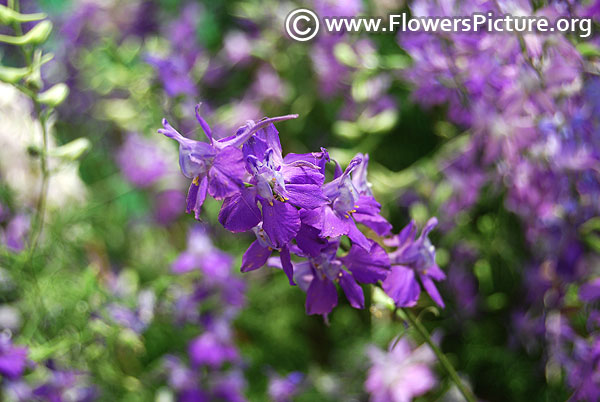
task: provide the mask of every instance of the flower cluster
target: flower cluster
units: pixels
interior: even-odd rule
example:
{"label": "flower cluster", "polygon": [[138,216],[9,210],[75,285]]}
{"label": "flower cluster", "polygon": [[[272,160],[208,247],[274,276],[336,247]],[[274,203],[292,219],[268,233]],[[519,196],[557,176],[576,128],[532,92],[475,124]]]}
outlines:
{"label": "flower cluster", "polygon": [[[483,186],[488,185],[497,192],[505,192],[505,206],[521,218],[525,238],[533,251],[532,261],[526,266],[528,305],[528,320],[537,322],[523,325],[521,312],[515,326],[523,328],[543,328],[552,333],[547,317],[568,306],[567,288],[593,282],[597,274],[592,271],[590,260],[595,253],[586,246],[585,231],[600,213],[599,135],[596,110],[598,95],[597,65],[586,57],[564,35],[508,35],[488,32],[470,34],[422,33],[400,36],[400,43],[414,59],[415,65],[403,75],[417,86],[412,97],[425,106],[447,104],[449,119],[473,132],[466,147],[445,164],[444,174],[455,191],[444,209],[444,219],[452,221],[456,214],[473,206],[479,198]],[[529,1],[499,2],[449,2],[441,5],[434,1],[423,0],[412,3],[413,14],[418,16],[467,15],[475,11],[540,16],[553,20],[560,17],[595,15],[594,6],[576,5],[569,2],[552,2],[536,10]],[[577,335],[574,330],[565,342],[578,345],[581,350],[596,344],[597,335],[592,331]],[[568,359],[560,359],[555,362],[567,370],[573,389],[582,390],[572,379],[574,361],[585,355],[577,353]],[[598,399],[600,393],[590,393],[600,382],[590,376],[587,380],[596,385],[587,387],[585,399]],[[591,303],[580,295],[582,314],[597,313]]]}
{"label": "flower cluster", "polygon": [[[28,348],[14,345],[10,339],[3,334],[0,338],[0,377],[2,381],[0,392],[3,396],[3,400],[18,402],[33,401],[61,401],[66,399],[76,402],[90,402],[96,400],[97,396],[96,389],[87,383],[84,373],[59,369],[54,362],[50,360],[44,365],[37,365],[28,359]],[[29,375],[25,375],[27,371],[37,371],[38,376],[32,375],[32,379],[44,375],[46,380],[29,380]]]}
{"label": "flower cluster", "polygon": [[[226,229],[234,233],[252,231],[257,238],[243,255],[241,270],[247,272],[263,267],[276,250],[279,254],[278,266],[287,274],[290,285],[298,285],[306,294],[306,313],[326,315],[338,304],[336,284],[340,285],[351,305],[356,308],[364,308],[364,295],[360,284],[372,284],[385,280],[384,288],[399,306],[415,305],[420,293],[417,277],[436,302],[444,306],[432,280],[443,280],[444,275],[435,263],[435,250],[426,236],[436,223],[435,219],[430,221],[420,237],[415,239],[415,226],[413,222],[399,234],[386,240],[386,245],[399,248],[388,256],[384,248],[372,239],[367,238],[356,224],[362,224],[378,237],[390,236],[392,226],[380,215],[381,207],[374,197],[367,179],[368,155],[357,154],[345,169],[331,159],[326,149],[312,153],[283,155],[278,132],[273,123],[297,117],[293,115],[264,119],[257,122],[249,121],[233,135],[216,141],[206,121],[199,115],[199,105],[196,109],[197,120],[208,138],[208,143],[185,138],[164,119],[160,133],[179,142],[181,172],[192,181],[187,195],[187,212],[200,219],[201,209],[207,195],[223,201],[218,220]],[[347,255],[339,257],[345,235],[351,242]],[[332,179],[326,180],[326,165],[330,162],[334,164]],[[300,262],[292,261],[291,254],[301,258]]]}
{"label": "flower cluster", "polygon": [[205,227],[196,226],[189,232],[188,247],[173,263],[171,269],[176,275],[186,275],[190,280],[195,272],[201,274],[201,279],[191,280],[191,287],[176,287],[172,289],[173,301],[169,309],[177,325],[191,324],[200,328],[204,331],[189,341],[187,352],[188,363],[180,357],[172,355],[166,357],[164,366],[167,374],[169,387],[177,394],[179,401],[199,401],[222,400],[232,402],[244,401],[245,382],[243,372],[243,361],[234,341],[232,323],[244,303],[245,284],[232,273],[233,258],[213,245]]}

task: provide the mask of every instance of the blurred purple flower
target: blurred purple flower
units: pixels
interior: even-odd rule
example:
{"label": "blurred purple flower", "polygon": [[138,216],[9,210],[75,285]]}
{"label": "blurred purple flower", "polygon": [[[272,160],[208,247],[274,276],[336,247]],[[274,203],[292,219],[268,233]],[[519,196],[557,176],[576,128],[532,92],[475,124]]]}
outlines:
{"label": "blurred purple flower", "polygon": [[368,372],[364,388],[370,393],[372,402],[410,402],[415,398],[428,392],[436,385],[437,381],[431,367],[437,359],[429,347],[425,344],[415,349],[406,338],[401,338],[396,343],[392,342],[387,353],[374,346],[369,348],[368,352],[372,365]]}
{"label": "blurred purple flower", "polygon": [[162,178],[169,170],[169,165],[168,158],[165,154],[154,142],[135,133],[129,133],[117,154],[117,161],[124,176],[135,186],[141,188],[145,188],[150,186]]}
{"label": "blurred purple flower", "polygon": [[304,374],[297,372],[293,372],[285,376],[280,376],[277,374],[273,373],[269,375],[268,394],[272,402],[291,402],[300,390],[301,383],[304,379]]}
{"label": "blurred purple flower", "polygon": [[165,226],[170,224],[176,220],[183,212],[183,207],[186,201],[184,193],[182,191],[174,189],[169,189],[161,192],[156,195],[154,201],[154,217],[159,224]]}
{"label": "blurred purple flower", "polygon": [[14,346],[10,339],[3,335],[0,338],[0,375],[10,380],[14,380],[20,377],[24,372],[27,362],[27,357],[28,351],[26,347]]}
{"label": "blurred purple flower", "polygon": [[221,334],[217,334],[212,332],[206,332],[196,338],[189,344],[188,353],[193,366],[197,367],[205,365],[214,368],[218,368],[226,362],[231,362],[236,361],[239,357],[238,353],[235,347],[225,338]]}

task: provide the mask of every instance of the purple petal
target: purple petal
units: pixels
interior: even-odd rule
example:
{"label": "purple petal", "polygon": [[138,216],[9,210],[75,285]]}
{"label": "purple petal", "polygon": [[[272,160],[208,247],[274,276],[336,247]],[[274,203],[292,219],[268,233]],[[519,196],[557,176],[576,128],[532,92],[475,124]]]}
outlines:
{"label": "purple petal", "polygon": [[[327,206],[321,208],[322,219],[320,228],[321,230],[321,236],[326,237],[331,237],[335,238],[349,233],[351,227],[356,227],[351,217],[345,218],[340,218],[331,207]],[[367,243],[367,248],[371,245]]]}
{"label": "purple petal", "polygon": [[420,288],[412,269],[399,265],[391,267],[390,273],[382,285],[382,287],[386,294],[392,298],[398,307],[411,307],[415,305],[419,297],[420,292]]}
{"label": "purple petal", "polygon": [[15,379],[21,376],[25,369],[27,361],[27,349],[23,347],[16,347],[8,342],[1,347],[4,349],[0,357],[0,374],[10,379]]}
{"label": "purple petal", "polygon": [[182,252],[178,257],[172,264],[171,268],[173,272],[177,274],[181,274],[189,272],[195,269],[199,269],[200,265],[198,258],[195,254],[188,252]]}
{"label": "purple petal", "polygon": [[288,115],[277,117],[264,119],[258,122],[254,125],[245,127],[240,133],[239,129],[237,135],[232,138],[228,138],[215,143],[216,146],[223,147],[229,146],[238,147],[244,144],[253,134],[266,127],[276,122],[297,118],[298,117],[297,113],[292,115]]}
{"label": "purple petal", "polygon": [[445,280],[446,279],[446,275],[445,274],[439,267],[436,263],[434,263],[423,273],[437,281]]}
{"label": "purple petal", "polygon": [[385,236],[389,234],[393,226],[384,218],[380,214],[380,204],[371,196],[360,196],[360,197],[357,203],[358,207],[353,216],[356,222],[361,223],[370,228],[379,236]]}
{"label": "purple petal", "polygon": [[191,213],[193,210],[195,214],[195,219],[200,220],[201,208],[205,200],[207,191],[207,187],[208,181],[206,177],[203,177],[198,184],[197,181],[198,177],[192,182],[188,191],[187,200],[186,213]]}
{"label": "purple petal", "polygon": [[357,245],[352,245],[351,249],[347,256],[340,258],[340,259],[358,281],[362,283],[375,283],[380,280],[384,280],[389,273],[390,267],[390,263],[389,258],[386,252],[379,244],[372,242],[369,252]]}
{"label": "purple petal", "polygon": [[219,213],[219,222],[228,230],[232,232],[242,232],[250,230],[260,222],[261,217],[261,213],[256,203],[256,193],[254,188],[243,189],[240,193],[225,199]]}
{"label": "purple petal", "polygon": [[340,271],[339,283],[352,307],[359,309],[364,308],[364,296],[363,289],[360,287],[352,276],[346,272]]}
{"label": "purple petal", "polygon": [[243,184],[242,180],[245,172],[245,168],[242,151],[236,148],[228,147],[220,151],[216,156],[208,174],[209,178],[209,183],[208,192],[216,199],[222,199],[232,195],[239,191]]}
{"label": "purple petal", "polygon": [[579,296],[582,301],[590,303],[595,301],[600,298],[600,278],[597,278],[587,283],[582,285],[579,290]]}
{"label": "purple petal", "polygon": [[365,250],[369,250],[371,246],[369,239],[357,228],[355,223],[352,220],[350,227],[348,231],[348,236],[352,241],[353,243],[357,244]]}
{"label": "purple petal", "polygon": [[290,285],[295,286],[296,284],[293,279],[294,273],[289,250],[287,247],[283,247],[280,251],[280,258],[283,270],[287,276],[289,280]]}
{"label": "purple petal", "polygon": [[300,218],[298,210],[290,204],[274,200],[270,203],[266,201],[261,201],[263,216],[263,228],[276,248],[281,248],[289,243],[293,239],[300,228]]}
{"label": "purple petal", "polygon": [[303,291],[307,292],[314,278],[314,271],[311,265],[308,261],[303,261],[298,263],[294,264],[294,280]]}
{"label": "purple petal", "polygon": [[437,304],[443,308],[445,307],[445,305],[440,294],[435,285],[433,281],[429,276],[425,275],[420,275],[421,281],[425,289],[430,296]]}
{"label": "purple petal", "polygon": [[304,154],[297,154],[291,153],[287,154],[284,158],[284,163],[287,165],[297,165],[296,161],[297,162],[306,162],[317,167],[319,172],[324,176],[325,170],[325,165],[330,161],[329,154],[325,148],[321,148],[321,152],[308,153]]}
{"label": "purple petal", "polygon": [[224,362],[237,360],[238,354],[235,348],[224,340],[219,338],[218,336],[210,332],[206,332],[193,340],[189,345],[188,353],[194,367],[198,367],[204,365],[214,368],[220,367]]}
{"label": "purple petal", "polygon": [[318,275],[315,275],[308,289],[306,299],[306,313],[310,315],[315,314],[319,314],[324,315],[330,313],[337,304],[337,291],[335,285],[326,278],[322,278]]}
{"label": "purple petal", "polygon": [[255,240],[249,247],[243,255],[242,260],[241,272],[247,272],[258,269],[265,265],[272,252],[269,248],[262,246],[258,240]]}
{"label": "purple petal", "polygon": [[391,247],[401,247],[406,243],[414,240],[415,239],[417,228],[413,219],[409,224],[405,226],[399,234],[388,239],[385,239],[384,242],[385,245]]}
{"label": "purple petal", "polygon": [[302,223],[300,229],[296,235],[295,239],[298,246],[303,252],[310,256],[315,257],[319,256],[321,252],[327,245],[327,241],[319,236],[320,230],[311,226]]}
{"label": "purple petal", "polygon": [[300,208],[310,209],[314,209],[324,205],[327,201],[327,199],[322,192],[320,185],[312,184],[286,184],[285,189],[290,203]]}
{"label": "purple petal", "polygon": [[431,217],[428,221],[422,231],[420,238],[424,238],[425,237],[437,226],[438,222],[437,218],[435,217]]}
{"label": "purple petal", "polygon": [[195,112],[196,118],[198,122],[202,128],[205,134],[211,143],[213,142],[212,132],[211,131],[210,127],[206,121],[201,117],[200,112],[200,108],[201,104],[197,104],[195,108]]}

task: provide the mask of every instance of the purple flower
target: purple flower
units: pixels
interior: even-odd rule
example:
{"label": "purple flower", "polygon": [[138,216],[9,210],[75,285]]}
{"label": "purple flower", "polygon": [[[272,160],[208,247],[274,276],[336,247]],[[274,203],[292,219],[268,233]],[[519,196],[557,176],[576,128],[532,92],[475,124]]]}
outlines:
{"label": "purple flower", "polygon": [[154,311],[156,300],[155,294],[150,290],[144,290],[139,293],[137,300],[137,305],[135,309],[131,309],[118,303],[113,303],[107,306],[107,311],[111,319],[118,324],[139,334],[143,332],[150,324],[154,316]]}
{"label": "purple flower", "polygon": [[253,230],[257,238],[249,247],[243,255],[242,261],[241,272],[247,272],[252,271],[260,268],[265,265],[271,255],[273,250],[278,250],[280,254],[280,259],[282,267],[289,280],[290,284],[295,285],[293,277],[293,266],[291,260],[289,248],[285,245],[278,249],[271,241],[262,227],[262,223],[260,223],[252,229]]}
{"label": "purple flower", "polygon": [[149,187],[163,177],[168,171],[169,164],[166,156],[162,150],[153,142],[135,133],[129,133],[117,154],[117,161],[122,172],[126,179],[135,186],[141,188]]}
{"label": "purple flower", "polygon": [[255,132],[272,123],[297,117],[293,115],[264,119],[256,123],[250,121],[238,130],[235,135],[218,140],[214,140],[209,126],[199,114],[199,104],[196,108],[196,116],[210,143],[195,141],[183,136],[170,125],[167,120],[163,119],[164,128],[157,131],[162,134],[179,142],[179,160],[182,173],[187,177],[193,180],[188,193],[186,212],[194,211],[197,220],[207,193],[214,198],[220,200],[240,193],[243,187],[243,180],[245,176],[245,170],[242,151],[239,149]]}
{"label": "purple flower", "polygon": [[[379,245],[371,241],[369,251],[355,245],[346,257],[337,258],[336,254],[339,247],[339,240],[327,242],[318,255],[303,254],[300,250],[297,254],[305,256],[307,260],[294,264],[294,277],[300,288],[307,293],[306,304],[306,314],[317,314],[328,315],[337,304],[337,290],[335,284],[339,283],[352,307],[357,308],[364,308],[364,296],[362,288],[358,285],[357,280],[364,283],[374,283],[385,278],[389,268],[389,261],[385,252]],[[343,268],[344,264],[348,270]]]}
{"label": "purple flower", "polygon": [[30,227],[30,219],[27,215],[19,214],[13,217],[8,223],[3,233],[0,231],[0,241],[9,249],[15,252],[22,251],[25,247],[26,240]]}
{"label": "purple flower", "polygon": [[293,397],[299,392],[301,383],[305,376],[299,372],[293,372],[285,376],[280,376],[276,374],[271,374],[269,377],[268,390],[267,392],[272,402],[291,402]]}
{"label": "purple flower", "polygon": [[49,366],[51,370],[51,377],[43,384],[33,390],[34,400],[41,400],[55,402],[59,402],[64,401],[67,397],[71,400],[78,402],[90,402],[97,399],[97,392],[95,388],[89,386],[83,382],[84,378],[82,373],[71,371],[66,371],[55,369],[50,361]]}
{"label": "purple flower", "polygon": [[182,208],[185,204],[186,198],[182,191],[173,189],[169,189],[161,192],[156,195],[154,201],[154,216],[157,223],[165,226],[170,224],[176,220],[183,212]]}
{"label": "purple flower", "polygon": [[363,155],[359,153],[356,157],[361,157],[362,161],[357,165],[352,174],[352,182],[359,195],[356,210],[353,214],[354,220],[372,229],[378,236],[386,236],[391,232],[392,226],[387,220],[380,215],[381,206],[375,199],[371,189],[372,185],[367,181],[367,173],[369,158],[368,154]]}
{"label": "purple flower", "polygon": [[244,392],[246,385],[246,383],[243,372],[234,369],[219,377],[214,380],[214,386],[212,392],[213,396],[213,400],[216,400],[230,402],[246,402],[246,398],[244,396]]}
{"label": "purple flower", "polygon": [[[324,179],[324,165],[329,156],[325,150],[319,153],[305,154],[290,154],[283,158],[277,130],[272,124],[260,130],[244,144],[243,149],[247,162],[247,169],[253,175],[249,182],[254,187],[246,188],[240,193],[225,200],[218,218],[225,228],[234,232],[239,232],[254,229],[258,240],[251,245],[246,254],[242,266],[243,273],[263,266],[273,249],[280,250],[283,267],[290,280],[293,284],[289,259],[288,244],[297,234],[301,226],[299,208],[317,208],[327,201],[321,189]],[[258,207],[258,202],[262,206],[262,212]]]}
{"label": "purple flower", "polygon": [[396,343],[392,342],[387,353],[374,346],[370,348],[368,352],[372,365],[368,372],[365,388],[371,395],[371,402],[408,402],[432,389],[437,382],[431,367],[435,361],[435,356],[427,344],[414,349],[406,338],[401,338]]}
{"label": "purple flower", "polygon": [[13,380],[19,378],[24,372],[27,362],[27,348],[23,347],[14,346],[9,338],[5,336],[0,336],[0,375],[8,379]]}
{"label": "purple flower", "polygon": [[363,205],[359,205],[360,195],[349,174],[362,163],[363,158],[359,153],[350,163],[343,173],[337,164],[334,180],[323,185],[323,192],[327,198],[327,203],[319,208],[312,210],[302,209],[301,218],[303,224],[318,229],[321,237],[335,239],[346,234],[353,242],[368,250],[371,245],[369,241],[357,227],[352,215],[362,206],[360,217],[369,216],[378,208],[378,204],[369,204],[369,196],[363,198]]}
{"label": "purple flower", "polygon": [[231,275],[231,269],[233,261],[233,257],[218,249],[213,245],[205,227],[200,226],[196,226],[191,229],[189,234],[187,250],[180,254],[178,258],[174,261],[171,268],[174,273],[181,274],[189,272],[193,270],[201,270],[204,274],[207,281],[213,283],[222,283],[227,281]]}
{"label": "purple flower", "polygon": [[420,280],[425,290],[438,305],[444,308],[444,303],[433,281],[439,281],[445,279],[445,275],[437,265],[435,261],[435,248],[431,243],[428,237],[429,232],[437,225],[437,218],[431,218],[425,226],[420,236],[416,238],[416,225],[413,221],[402,230],[400,234],[385,240],[385,245],[398,248],[389,254],[391,265],[391,272],[382,284],[383,289],[395,302],[398,307],[409,307],[415,305],[420,295],[420,285],[416,278]]}
{"label": "purple flower", "polygon": [[192,363],[194,367],[198,367],[204,365],[214,368],[219,368],[223,363],[238,360],[238,353],[235,347],[225,338],[212,332],[206,332],[193,340],[189,345],[188,352]]}

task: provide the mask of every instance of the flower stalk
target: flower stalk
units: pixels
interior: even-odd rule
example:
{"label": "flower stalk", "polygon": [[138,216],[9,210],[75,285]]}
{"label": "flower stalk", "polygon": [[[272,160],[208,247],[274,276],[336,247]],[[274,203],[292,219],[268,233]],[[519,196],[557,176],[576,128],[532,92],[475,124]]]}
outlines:
{"label": "flower stalk", "polygon": [[427,344],[431,349],[438,359],[451,379],[456,385],[458,389],[467,402],[476,402],[477,400],[471,391],[462,381],[451,363],[445,355],[431,338],[431,336],[428,331],[420,322],[408,308],[399,308],[398,310],[402,312],[404,316],[413,328],[417,330]]}

